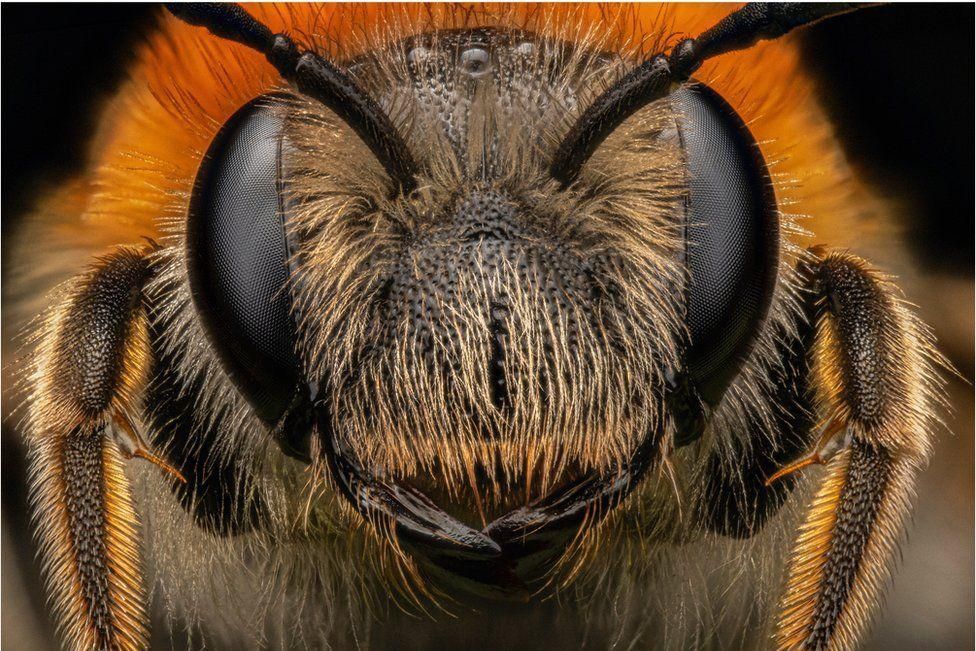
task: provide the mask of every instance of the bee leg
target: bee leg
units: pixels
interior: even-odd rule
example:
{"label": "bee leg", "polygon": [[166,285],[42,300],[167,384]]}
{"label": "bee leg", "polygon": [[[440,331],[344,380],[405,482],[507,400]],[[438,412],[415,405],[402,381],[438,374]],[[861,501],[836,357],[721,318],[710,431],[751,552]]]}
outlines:
{"label": "bee leg", "polygon": [[147,253],[152,249],[124,247],[99,260],[88,273],[76,277],[65,286],[63,299],[51,308],[41,326],[29,379],[28,441],[30,460],[30,499],[46,585],[60,633],[69,649],[144,649],[148,644],[147,598],[142,584],[138,520],[122,461],[129,456],[143,456],[162,464],[139,434],[135,423],[136,401],[145,381],[150,359],[142,288],[150,273]]}
{"label": "bee leg", "polygon": [[813,407],[808,386],[808,370],[807,351],[811,343],[813,330],[808,320],[802,320],[795,335],[783,333],[776,337],[778,358],[784,360],[783,376],[778,378],[776,394],[771,401],[772,409],[766,424],[756,417],[750,417],[748,436],[735,438],[731,455],[728,451],[714,451],[705,464],[701,482],[702,490],[696,501],[700,519],[706,528],[722,535],[738,538],[747,538],[756,534],[784,503],[795,486],[796,477],[787,477],[773,485],[767,485],[765,479],[808,447],[813,420]]}
{"label": "bee leg", "polygon": [[[838,422],[839,450],[827,462],[827,472],[795,539],[775,636],[778,649],[848,649],[855,646],[865,630],[878,599],[909,510],[916,474],[927,460],[935,410],[941,402],[941,384],[935,369],[943,361],[934,349],[930,332],[909,310],[886,280],[853,255],[814,253],[821,259],[813,265],[810,280],[818,300],[815,323],[816,331],[811,354],[811,378],[817,393],[817,403],[828,424]],[[830,447],[823,441],[817,453],[824,449]]]}

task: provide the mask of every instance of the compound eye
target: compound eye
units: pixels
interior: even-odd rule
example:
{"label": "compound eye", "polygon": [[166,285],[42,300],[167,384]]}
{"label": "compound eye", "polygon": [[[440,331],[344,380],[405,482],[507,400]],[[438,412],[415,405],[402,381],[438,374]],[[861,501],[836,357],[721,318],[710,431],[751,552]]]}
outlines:
{"label": "compound eye", "polygon": [[278,420],[296,393],[301,369],[295,350],[295,327],[291,312],[289,285],[289,248],[283,221],[280,174],[283,131],[282,97],[263,96],[245,105],[228,120],[211,144],[199,170],[190,204],[187,229],[188,272],[193,299],[207,334],[227,373],[260,417],[271,423]]}
{"label": "compound eye", "polygon": [[771,302],[778,266],[778,217],[775,198],[768,171],[756,141],[738,114],[720,95],[702,83],[690,84],[671,95],[690,180],[685,231],[687,270],[686,323],[691,339],[686,361],[692,380],[704,400],[713,405],[718,402],[750,350]]}

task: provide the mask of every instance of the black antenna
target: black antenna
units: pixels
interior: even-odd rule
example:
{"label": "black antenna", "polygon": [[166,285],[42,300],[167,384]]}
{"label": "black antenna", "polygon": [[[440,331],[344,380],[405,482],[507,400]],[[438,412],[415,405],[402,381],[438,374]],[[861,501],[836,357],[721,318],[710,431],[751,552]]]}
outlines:
{"label": "black antenna", "polygon": [[311,51],[300,51],[292,39],[284,34],[273,34],[268,27],[258,21],[237,4],[213,3],[170,3],[165,6],[177,18],[192,25],[205,27],[214,35],[243,44],[264,54],[268,60],[279,72],[283,78],[295,84],[300,92],[320,102],[335,113],[353,129],[383,165],[402,193],[408,193],[416,187],[417,166],[406,143],[382,108],[347,75],[329,61]]}
{"label": "black antenna", "polygon": [[584,111],[557,148],[550,169],[551,176],[566,188],[575,180],[586,161],[611,132],[642,107],[667,95],[673,84],[685,81],[708,59],[725,53],[750,47],[760,40],[778,38],[796,28],[870,5],[862,3],[750,3],[726,17],[695,39],[686,39],[678,43],[667,56],[658,54],[630,72],[601,95]]}

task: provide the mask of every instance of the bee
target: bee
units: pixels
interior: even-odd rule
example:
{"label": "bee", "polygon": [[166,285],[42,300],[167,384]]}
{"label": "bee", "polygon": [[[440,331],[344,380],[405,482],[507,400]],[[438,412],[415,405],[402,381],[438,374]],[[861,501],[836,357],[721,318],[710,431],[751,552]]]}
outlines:
{"label": "bee", "polygon": [[51,197],[28,228],[66,247],[38,254],[37,272],[53,279],[82,257],[95,256],[58,285],[30,329],[22,372],[33,519],[52,608],[66,649],[139,649],[148,647],[151,597],[166,605],[171,627],[195,629],[215,644],[282,647],[366,644],[394,603],[420,614],[421,626],[464,625],[473,609],[506,622],[554,608],[576,614],[611,639],[664,647],[740,646],[785,649],[849,649],[863,640],[883,591],[945,398],[935,339],[886,275],[852,253],[814,240],[811,230],[835,231],[873,200],[847,173],[786,34],[857,5],[756,3],[743,6],[378,7],[176,4],[141,52],[131,80],[106,109],[89,174]]}

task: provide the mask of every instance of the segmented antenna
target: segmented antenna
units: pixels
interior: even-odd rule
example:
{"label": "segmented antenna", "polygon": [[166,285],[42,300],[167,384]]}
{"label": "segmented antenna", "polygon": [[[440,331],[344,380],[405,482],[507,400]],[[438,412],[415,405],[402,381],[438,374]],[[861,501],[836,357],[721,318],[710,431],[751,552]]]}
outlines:
{"label": "segmented antenna", "polygon": [[606,137],[642,107],[667,95],[674,84],[684,82],[708,59],[728,52],[749,48],[760,40],[777,38],[795,29],[826,18],[869,6],[861,3],[750,3],[726,17],[695,39],[686,39],[678,43],[668,55],[658,54],[630,72],[602,94],[585,110],[561,142],[552,160],[549,174],[565,188],[574,181],[585,163]]}

